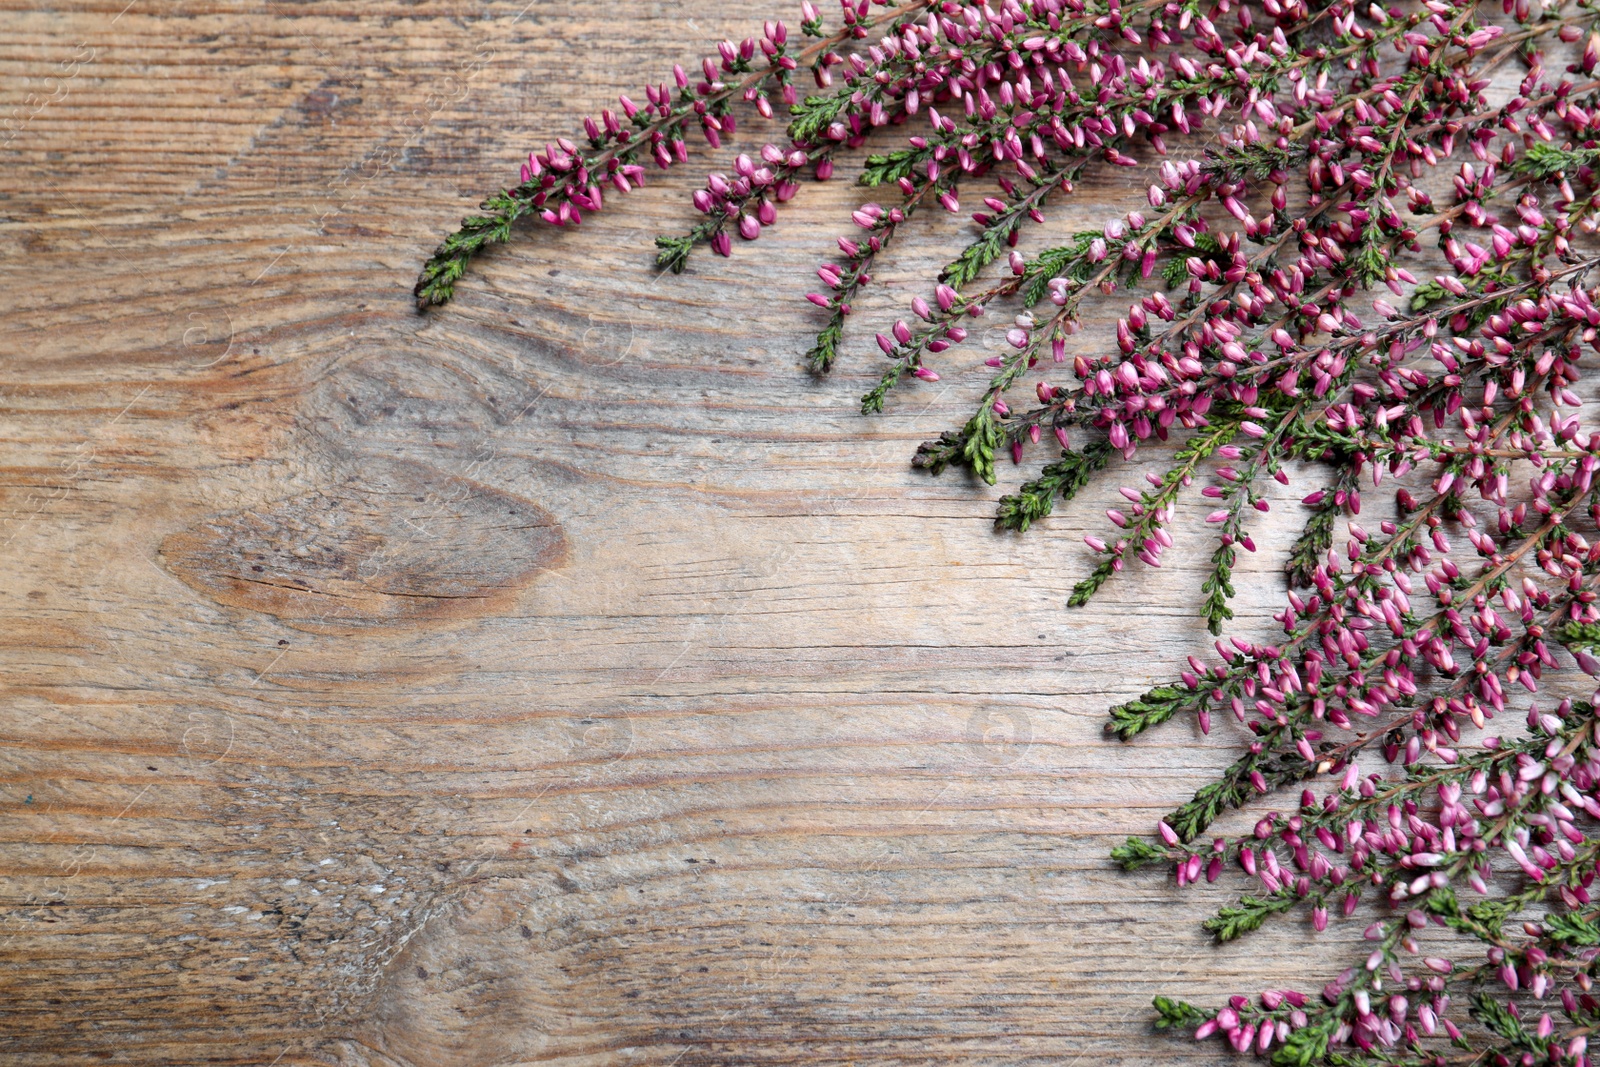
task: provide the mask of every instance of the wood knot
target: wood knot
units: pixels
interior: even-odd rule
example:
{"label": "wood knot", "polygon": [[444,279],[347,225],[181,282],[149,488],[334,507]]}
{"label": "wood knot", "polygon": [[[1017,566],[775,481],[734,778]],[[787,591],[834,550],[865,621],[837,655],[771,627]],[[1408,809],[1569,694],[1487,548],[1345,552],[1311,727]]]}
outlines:
{"label": "wood knot", "polygon": [[160,549],[164,564],[183,582],[221,604],[269,614],[301,629],[331,632],[481,616],[503,609],[539,574],[564,564],[567,544],[556,519],[531,501],[414,463],[378,460],[337,483],[252,508],[220,513],[165,539]]}

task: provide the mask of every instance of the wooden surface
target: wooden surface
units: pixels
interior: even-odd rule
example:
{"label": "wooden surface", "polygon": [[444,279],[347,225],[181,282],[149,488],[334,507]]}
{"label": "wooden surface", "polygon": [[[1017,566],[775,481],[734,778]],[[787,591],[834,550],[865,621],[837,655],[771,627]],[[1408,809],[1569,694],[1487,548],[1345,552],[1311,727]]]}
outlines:
{"label": "wooden surface", "polygon": [[[1208,1063],[1214,1053],[1149,1029],[1149,997],[1319,985],[1354,957],[1350,925],[1316,937],[1298,921],[1219,950],[1196,927],[1230,890],[1175,891],[1161,876],[1116,873],[1104,858],[1228,760],[1229,729],[1204,740],[1183,724],[1127,747],[1102,739],[1102,713],[1210,643],[1189,614],[1207,541],[1196,525],[1162,572],[1134,571],[1083,612],[1063,606],[1117,487],[1143,474],[1123,468],[1024,539],[991,532],[994,489],[910,469],[913,446],[964,417],[982,378],[982,343],[869,421],[853,409],[878,360],[870,342],[971,226],[946,216],[918,224],[880,271],[838,375],[817,383],[799,369],[817,314],[799,298],[860,193],[844,181],[809,187],[760,243],[663,279],[650,269],[650,238],[686,228],[699,165],[658,181],[573,233],[532,232],[484,259],[450,308],[418,317],[408,291],[423,255],[532,145],[572,129],[575,117],[788,3],[344,2],[6,4],[0,19],[0,251],[9,293],[0,321],[0,625],[5,693],[0,761],[0,1056],[9,1064],[989,1064]],[[1292,500],[1288,490],[1240,574],[1240,633],[1268,634]],[[1095,224],[1137,203],[1137,174],[1099,172],[1054,215],[1048,234]]]}

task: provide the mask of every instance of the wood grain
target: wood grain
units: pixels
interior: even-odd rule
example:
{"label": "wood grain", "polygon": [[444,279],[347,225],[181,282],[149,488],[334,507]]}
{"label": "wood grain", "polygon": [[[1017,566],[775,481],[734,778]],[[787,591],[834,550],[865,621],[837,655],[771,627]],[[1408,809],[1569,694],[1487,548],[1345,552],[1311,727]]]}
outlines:
{"label": "wood grain", "polygon": [[[408,292],[422,255],[532,145],[569,130],[573,116],[757,18],[791,14],[780,3],[464,4],[455,0],[5,5],[0,36],[0,110],[22,119],[0,153],[0,249],[10,286],[0,328],[3,740],[0,744],[0,1051],[8,1063],[459,1065],[981,1064],[1212,1063],[1212,1052],[1150,1031],[1149,997],[1320,983],[1348,957],[1360,930],[1284,927],[1218,950],[1196,928],[1227,890],[1178,893],[1160,877],[1115,873],[1106,849],[1185,797],[1227,758],[1232,739],[1172,730],[1131,746],[1103,740],[1102,713],[1209,643],[1190,613],[1206,546],[1196,530],[1157,572],[1128,574],[1088,610],[1067,612],[1065,593],[1090,565],[1080,539],[1139,468],[1120,470],[1024,539],[991,532],[994,490],[909,469],[914,445],[965,417],[997,333],[961,354],[943,383],[910,389],[878,420],[853,413],[876,368],[870,339],[968,229],[960,219],[930,218],[899,244],[867,298],[839,373],[819,383],[799,370],[816,318],[797,297],[860,193],[843,180],[808,189],[758,245],[665,279],[650,269],[650,237],[687,226],[693,169],[659,180],[575,233],[534,232],[486,256],[450,308],[418,317]],[[1266,634],[1294,504],[1283,500],[1240,569],[1240,633]],[[1137,202],[1137,175],[1096,172],[1030,241],[1100,222]]]}

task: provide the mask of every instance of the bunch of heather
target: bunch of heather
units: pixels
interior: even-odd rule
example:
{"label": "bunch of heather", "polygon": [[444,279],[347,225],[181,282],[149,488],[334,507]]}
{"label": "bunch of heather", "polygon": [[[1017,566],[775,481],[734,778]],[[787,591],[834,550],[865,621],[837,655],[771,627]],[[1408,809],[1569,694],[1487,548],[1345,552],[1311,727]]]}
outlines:
{"label": "bunch of heather", "polygon": [[[1110,730],[1125,740],[1180,716],[1238,734],[1238,758],[1156,828],[1114,851],[1127,868],[1167,864],[1181,885],[1246,878],[1252,887],[1208,924],[1225,941],[1294,913],[1318,930],[1365,905],[1372,951],[1311,993],[1277,989],[1208,1009],[1160,998],[1158,1022],[1289,1064],[1586,1064],[1600,999],[1591,989],[1600,948],[1600,751],[1592,677],[1600,673],[1600,435],[1584,425],[1583,363],[1600,338],[1600,78],[1600,11],[1591,0],[1426,0],[1397,7],[1355,0],[842,0],[836,24],[805,2],[796,36],[778,21],[609,111],[527,158],[517,184],[492,197],[429,260],[415,290],[421,306],[446,302],[472,256],[527,216],[570,226],[689,154],[691,133],[718,150],[742,112],[789,123],[760,148],[737,153],[693,192],[694,226],[657,242],[661,267],[681,272],[701,244],[722,255],[760,236],[804,186],[864,150],[859,179],[878,199],[861,205],[807,295],[820,326],[808,363],[821,374],[836,363],[847,318],[895,236],[919,211],[977,205],[974,236],[876,338],[884,363],[862,409],[879,413],[902,391],[959,371],[971,320],[1002,314],[1007,344],[973,383],[970,415],[913,458],[935,474],[955,466],[993,483],[1003,460],[1039,465],[999,506],[997,526],[1025,532],[1098,474],[1153,448],[1162,461],[1087,540],[1096,562],[1070,599],[1080,605],[1133,562],[1160,568],[1185,494],[1209,500],[1214,545],[1198,611],[1216,635],[1232,620],[1233,568],[1278,485],[1307,470],[1305,527],[1290,551],[1279,638],[1217,640],[1212,660],[1193,655],[1175,680],[1111,710]],[[1125,168],[1138,198],[1098,230],[1023,241],[1092,169]],[[1083,334],[1082,308],[1115,300],[1124,311],[1102,338]],[[1211,830],[1229,809],[1273,806],[1241,834]],[[1424,956],[1421,930],[1431,926],[1455,949]]]}

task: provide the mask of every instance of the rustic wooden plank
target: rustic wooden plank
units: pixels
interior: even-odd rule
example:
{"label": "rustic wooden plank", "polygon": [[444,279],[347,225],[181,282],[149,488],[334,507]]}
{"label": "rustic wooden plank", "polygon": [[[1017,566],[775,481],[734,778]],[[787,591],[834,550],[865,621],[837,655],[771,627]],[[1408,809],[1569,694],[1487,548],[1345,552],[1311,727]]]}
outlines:
{"label": "rustic wooden plank", "polygon": [[[1102,713],[1208,643],[1189,611],[1206,548],[1197,532],[1159,574],[1133,573],[1086,611],[1066,612],[1065,591],[1089,566],[1080,536],[1099,527],[1122,471],[1024,539],[991,532],[993,490],[909,470],[910,450],[965,415],[985,353],[971,348],[944,383],[909,390],[883,419],[856,416],[852,400],[875,375],[870,337],[967,230],[959,219],[929,219],[895,249],[837,375],[816,383],[797,364],[816,319],[796,297],[858,194],[843,181],[810,188],[757,247],[664,280],[649,268],[650,237],[686,226],[693,170],[660,180],[579,232],[531,235],[486,257],[451,308],[418,318],[408,292],[421,256],[527,146],[708,41],[789,6],[702,0],[597,11],[571,4],[116,3],[5,7],[0,111],[60,90],[4,147],[0,249],[13,284],[0,325],[4,681],[0,1048],[9,1063],[661,1064],[1210,1062],[1210,1054],[1148,1030],[1148,998],[1166,990],[1204,996],[1323,978],[1360,932],[1283,927],[1219,950],[1195,926],[1224,896],[1110,870],[1109,844],[1144,829],[1226,760],[1230,740],[1171,731],[1126,747],[1102,740]],[[1292,502],[1282,502],[1241,571],[1241,632],[1266,633]],[[1051,220],[1050,233],[1093,225],[1138,199],[1131,177],[1095,172]],[[46,82],[83,44],[93,52],[62,85]],[[460,97],[428,103],[448,75],[463,78]]]}

